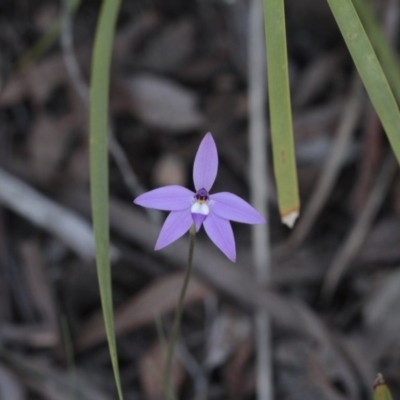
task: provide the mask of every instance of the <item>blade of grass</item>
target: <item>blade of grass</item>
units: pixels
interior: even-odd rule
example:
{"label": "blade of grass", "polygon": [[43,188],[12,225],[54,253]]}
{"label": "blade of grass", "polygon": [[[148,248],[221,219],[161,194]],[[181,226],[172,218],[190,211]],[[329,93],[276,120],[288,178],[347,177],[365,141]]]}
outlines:
{"label": "blade of grass", "polygon": [[96,251],[96,261],[100,291],[103,314],[111,358],[119,399],[123,399],[117,355],[113,315],[110,258],[109,218],[108,189],[108,112],[109,90],[110,70],[112,47],[117,16],[120,6],[120,0],[103,0],[98,24],[96,32],[92,62],[90,101],[90,181],[93,225],[95,237]]}
{"label": "blade of grass", "polygon": [[399,61],[398,57],[390,43],[386,37],[383,30],[380,26],[372,6],[368,0],[353,0],[353,3],[361,21],[364,26],[384,70],[398,104],[400,104],[400,74]]}
{"label": "blade of grass", "polygon": [[373,400],[393,400],[391,393],[389,389],[384,380],[383,376],[379,373],[374,384],[374,389]]}
{"label": "blade of grass", "polygon": [[288,72],[288,66],[286,42],[284,0],[264,0],[264,16],[266,40],[268,80],[270,112],[272,145],[275,177],[277,186],[279,209],[282,221],[291,228],[299,214],[300,206],[294,145]]}
{"label": "blade of grass", "polygon": [[352,57],[360,76],[387,135],[392,148],[398,161],[400,162],[400,137],[399,133],[400,121],[400,113],[390,87],[375,53],[351,0],[327,0]]}

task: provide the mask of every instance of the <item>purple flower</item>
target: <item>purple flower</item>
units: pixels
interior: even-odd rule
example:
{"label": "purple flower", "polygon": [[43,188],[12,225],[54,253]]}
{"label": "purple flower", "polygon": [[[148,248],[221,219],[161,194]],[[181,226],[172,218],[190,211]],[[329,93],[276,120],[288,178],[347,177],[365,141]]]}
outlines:
{"label": "purple flower", "polygon": [[196,192],[190,190],[180,186],[174,185],[159,188],[143,194],[135,199],[134,203],[144,207],[162,210],[171,211],[162,228],[155,246],[155,250],[159,250],[175,241],[187,232],[194,223],[197,232],[204,224],[205,231],[214,243],[233,263],[236,258],[235,241],[230,221],[252,224],[266,223],[262,215],[245,201],[232,193],[224,192],[213,194],[209,193],[217,175],[218,165],[218,155],[216,146],[211,133],[207,133],[201,143],[195,158],[193,170],[193,179]]}

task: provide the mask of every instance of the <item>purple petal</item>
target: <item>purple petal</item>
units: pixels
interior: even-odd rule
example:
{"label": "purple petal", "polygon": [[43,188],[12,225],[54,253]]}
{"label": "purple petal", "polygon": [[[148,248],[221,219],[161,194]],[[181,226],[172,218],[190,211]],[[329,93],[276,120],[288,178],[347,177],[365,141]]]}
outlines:
{"label": "purple petal", "polygon": [[155,250],[159,250],[165,247],[181,237],[187,232],[193,223],[192,213],[191,215],[190,208],[186,210],[178,211],[172,211],[167,218],[160,232],[157,242],[155,246]]}
{"label": "purple petal", "polygon": [[210,197],[213,202],[211,207],[211,211],[220,217],[226,219],[237,222],[245,223],[250,224],[261,224],[265,223],[265,220],[260,213],[256,210],[249,204],[245,201],[239,197],[231,193],[227,192],[222,192],[211,195]]}
{"label": "purple petal", "polygon": [[214,214],[210,213],[205,220],[203,224],[206,232],[215,245],[234,263],[236,259],[236,253],[235,242],[233,232],[229,221],[225,219],[221,218]]}
{"label": "purple petal", "polygon": [[135,204],[145,207],[150,208],[169,211],[182,210],[186,208],[190,208],[192,199],[194,195],[194,193],[188,189],[181,186],[175,185],[163,187],[145,193],[137,197],[134,201]]}
{"label": "purple petal", "polygon": [[201,227],[202,224],[207,216],[207,215],[196,213],[192,213],[192,217],[195,225],[196,232],[198,232]]}
{"label": "purple petal", "polygon": [[208,191],[210,190],[215,180],[217,174],[218,166],[218,155],[216,145],[212,136],[211,133],[207,133],[201,143],[197,152],[194,163],[193,171],[193,175],[194,185],[197,191],[204,188]]}

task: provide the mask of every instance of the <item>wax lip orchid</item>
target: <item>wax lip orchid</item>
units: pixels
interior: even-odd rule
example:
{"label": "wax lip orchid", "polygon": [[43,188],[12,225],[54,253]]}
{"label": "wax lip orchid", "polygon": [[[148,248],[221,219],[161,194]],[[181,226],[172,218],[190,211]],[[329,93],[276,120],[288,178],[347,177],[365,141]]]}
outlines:
{"label": "wax lip orchid", "polygon": [[190,190],[181,186],[173,185],[159,188],[140,195],[133,202],[144,207],[162,210],[171,211],[162,227],[154,250],[161,249],[175,241],[187,232],[194,223],[197,232],[203,225],[207,234],[214,243],[233,263],[236,258],[236,250],[234,237],[230,221],[252,224],[261,224],[266,222],[261,214],[245,201],[232,193],[226,192],[211,194],[209,192],[216,178],[218,167],[218,155],[216,145],[211,133],[207,133],[201,143],[195,158],[193,170],[193,179],[196,192]]}

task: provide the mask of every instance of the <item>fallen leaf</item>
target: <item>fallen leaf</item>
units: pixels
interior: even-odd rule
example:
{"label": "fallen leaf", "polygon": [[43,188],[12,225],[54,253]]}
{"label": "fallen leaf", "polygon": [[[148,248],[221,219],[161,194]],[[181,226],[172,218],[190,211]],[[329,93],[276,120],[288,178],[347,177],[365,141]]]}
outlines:
{"label": "fallen leaf", "polygon": [[[116,335],[124,334],[154,322],[156,316],[161,315],[174,310],[177,304],[184,277],[183,273],[179,272],[164,277],[151,284],[139,293],[135,295],[129,300],[115,311],[115,331]],[[99,343],[105,340],[106,338],[102,314],[100,312],[95,314],[83,328],[76,341],[76,345],[79,350],[82,350]],[[185,300],[185,305],[203,300],[210,292],[209,288],[192,277],[187,288]]]}
{"label": "fallen leaf", "polygon": [[141,62],[145,67],[157,72],[161,72],[168,73],[172,72],[186,62],[193,52],[194,48],[194,36],[195,32],[194,27],[190,20],[185,19],[164,28],[149,42],[144,53],[141,58]]}
{"label": "fallen leaf", "polygon": [[249,318],[242,316],[238,316],[231,312],[223,312],[214,320],[211,329],[207,344],[207,349],[204,364],[209,371],[223,365],[242,341],[248,339],[251,331],[251,326]]}
{"label": "fallen leaf", "polygon": [[134,109],[138,117],[144,123],[150,127],[161,129],[174,133],[180,133],[186,131],[200,128],[204,121],[204,117],[197,107],[197,103],[198,99],[195,93],[168,79],[149,74],[141,74],[125,81],[123,85],[128,92],[133,103]]}
{"label": "fallen leaf", "polygon": [[[141,359],[139,363],[139,376],[145,399],[148,400],[163,400],[163,395],[162,384],[165,364],[163,350],[160,342],[156,342]],[[177,358],[174,358],[172,363],[171,374],[173,384],[175,388],[181,387],[185,378],[185,372],[181,364]]]}

